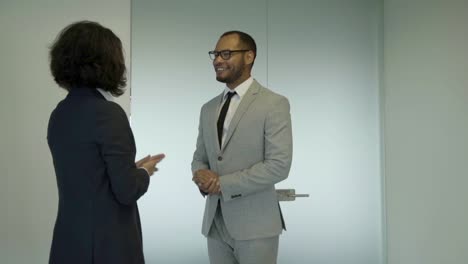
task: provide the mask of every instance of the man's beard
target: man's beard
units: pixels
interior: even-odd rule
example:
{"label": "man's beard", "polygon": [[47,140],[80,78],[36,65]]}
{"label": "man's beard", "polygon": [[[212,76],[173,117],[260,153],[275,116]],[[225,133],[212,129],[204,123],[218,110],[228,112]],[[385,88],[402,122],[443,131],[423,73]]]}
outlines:
{"label": "man's beard", "polygon": [[216,80],[222,83],[232,83],[239,79],[242,75],[243,69],[239,69],[236,71],[232,72],[232,74],[225,77],[220,76],[216,75]]}

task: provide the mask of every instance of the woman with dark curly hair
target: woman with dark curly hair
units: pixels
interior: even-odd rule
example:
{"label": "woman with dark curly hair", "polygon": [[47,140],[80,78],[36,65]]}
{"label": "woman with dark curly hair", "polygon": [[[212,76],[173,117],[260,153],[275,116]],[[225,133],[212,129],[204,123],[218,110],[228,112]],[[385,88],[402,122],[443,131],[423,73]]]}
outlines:
{"label": "woman with dark curly hair", "polygon": [[110,30],[94,22],[82,21],[70,25],[63,29],[53,44],[50,51],[50,66],[53,77],[57,84],[68,91],[66,98],[59,103],[52,113],[49,122],[47,137],[53,160],[56,175],[59,201],[57,217],[54,230],[49,262],[55,264],[84,264],[89,263],[100,264],[137,264],[144,263],[141,228],[137,200],[147,191],[150,177],[158,168],[154,167],[164,158],[164,154],[149,156],[135,163],[136,148],[132,132],[126,114],[120,106],[112,101],[113,96],[123,95],[126,83],[124,58],[120,39]]}

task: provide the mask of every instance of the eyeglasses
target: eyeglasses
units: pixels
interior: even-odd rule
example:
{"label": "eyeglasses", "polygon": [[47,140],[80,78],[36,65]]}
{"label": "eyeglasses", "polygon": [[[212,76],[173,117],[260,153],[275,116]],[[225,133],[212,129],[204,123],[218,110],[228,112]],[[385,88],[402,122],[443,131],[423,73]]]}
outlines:
{"label": "eyeglasses", "polygon": [[209,51],[208,53],[211,59],[214,60],[219,56],[224,60],[229,60],[234,52],[246,52],[251,50],[222,50],[220,51]]}

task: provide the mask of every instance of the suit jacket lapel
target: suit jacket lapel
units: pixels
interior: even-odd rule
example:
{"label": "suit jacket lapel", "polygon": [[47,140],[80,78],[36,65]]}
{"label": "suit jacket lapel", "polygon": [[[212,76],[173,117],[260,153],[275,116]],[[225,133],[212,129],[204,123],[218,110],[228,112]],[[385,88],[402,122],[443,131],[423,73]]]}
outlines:
{"label": "suit jacket lapel", "polygon": [[209,131],[212,134],[208,137],[212,139],[212,144],[215,144],[217,150],[218,149],[219,151],[220,147],[218,141],[217,124],[219,108],[222,102],[224,93],[223,91],[217,98],[214,102],[210,108],[209,114],[210,114],[209,118],[210,122],[209,127],[210,127]]}
{"label": "suit jacket lapel", "polygon": [[225,141],[225,143],[223,143],[223,149],[229,142],[229,141],[233,134],[239,122],[244,114],[251,104],[255,99],[260,89],[260,85],[254,79],[254,81],[249,89],[242,99],[229,125]]}

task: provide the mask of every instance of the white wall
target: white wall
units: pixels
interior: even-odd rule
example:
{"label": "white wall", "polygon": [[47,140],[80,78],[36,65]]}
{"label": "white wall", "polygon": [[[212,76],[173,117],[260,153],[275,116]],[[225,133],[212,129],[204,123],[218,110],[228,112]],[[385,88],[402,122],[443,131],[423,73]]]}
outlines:
{"label": "white wall", "polygon": [[467,263],[468,257],[468,101],[468,1],[451,1],[385,0],[384,71],[385,164],[386,184],[388,253],[388,264],[458,264]]}
{"label": "white wall", "polygon": [[[385,7],[383,112],[384,120],[385,163],[388,248],[388,264],[416,264],[465,263],[468,258],[468,234],[466,226],[468,222],[467,168],[468,152],[468,78],[466,72],[468,62],[467,1],[443,1],[385,0]],[[69,23],[83,19],[95,20],[112,29],[122,40],[127,54],[127,65],[130,52],[130,1],[101,0],[97,1],[19,0],[14,1],[0,0],[0,73],[2,95],[0,101],[1,128],[0,133],[1,164],[0,205],[0,256],[2,263],[12,264],[33,263],[46,263],[49,249],[57,201],[55,178],[46,139],[46,128],[49,114],[65,93],[55,85],[49,73],[47,51],[59,30]],[[159,239],[155,230],[162,228],[174,230],[177,226],[159,226],[158,217],[170,219],[175,209],[166,204],[163,211],[144,221],[145,239],[153,239],[160,244],[147,245],[147,255],[161,256],[165,241]],[[160,143],[168,139],[158,136],[168,122],[160,101],[150,102],[154,107],[152,123],[154,138],[144,151],[165,150]],[[154,180],[150,191],[159,206],[164,206],[166,196],[156,196],[159,189],[169,187],[161,184],[165,177],[186,177],[184,167],[184,175],[174,175],[167,168],[180,157],[179,153],[171,153],[161,166],[160,178]],[[187,90],[199,88],[202,98],[180,102],[195,109],[217,89],[216,82],[196,85],[187,82]],[[173,60],[168,65],[186,73],[183,78],[198,78],[184,67],[183,58],[191,55],[184,52],[183,47],[190,46],[190,42],[180,44],[179,53],[170,55]],[[196,202],[198,207],[187,211],[183,220],[190,221],[196,233],[195,239],[200,239],[198,230],[201,219],[201,202]],[[255,65],[258,78],[266,83],[265,61]],[[201,38],[206,46],[214,45],[215,39],[220,32],[211,32]],[[129,100],[127,92],[121,103],[129,112]],[[197,196],[194,192],[180,198],[180,203]],[[198,62],[205,63],[206,49],[202,49]],[[199,70],[205,72],[207,80],[211,77],[209,65]],[[193,137],[178,143],[190,148]],[[287,88],[280,84],[273,87],[289,94]],[[196,126],[197,120],[192,120],[183,131]],[[261,46],[267,38],[265,34],[258,37]],[[270,82],[279,82],[282,78],[270,76]],[[195,249],[203,256],[204,244]],[[171,31],[167,31],[161,38],[171,38]],[[192,29],[190,24],[180,24],[181,28]],[[294,207],[301,207],[306,201],[298,201]],[[212,23],[213,19],[207,18],[206,23]],[[137,142],[141,147],[143,143],[137,138]],[[309,249],[314,250],[314,245],[309,245]],[[179,97],[167,99],[177,101]],[[198,115],[197,111],[188,114]],[[273,51],[279,47],[271,46]]]}
{"label": "white wall", "polygon": [[[127,64],[129,68],[130,48],[130,0],[91,0],[79,1],[43,0],[39,1],[31,0],[1,0],[0,5],[0,45],[1,115],[1,203],[1,229],[0,262],[10,264],[47,263],[53,227],[57,208],[57,194],[55,176],[49,151],[46,140],[46,132],[49,115],[58,102],[65,96],[65,92],[54,83],[49,70],[48,62],[48,48],[62,28],[72,22],[85,19],[97,21],[113,30],[121,39],[126,53]],[[129,95],[127,93],[119,99],[119,102],[129,114]]]}

